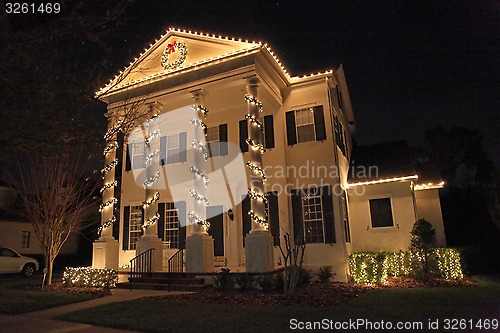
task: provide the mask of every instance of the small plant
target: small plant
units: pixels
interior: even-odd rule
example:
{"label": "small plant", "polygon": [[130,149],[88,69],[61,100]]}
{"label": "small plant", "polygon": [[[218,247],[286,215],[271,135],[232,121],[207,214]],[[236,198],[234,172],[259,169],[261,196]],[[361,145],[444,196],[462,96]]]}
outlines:
{"label": "small plant", "polygon": [[216,274],[214,281],[214,287],[219,290],[228,290],[231,279],[229,272],[230,274],[230,269],[226,268],[222,268],[220,272]]}
{"label": "small plant", "polygon": [[421,261],[416,263],[415,271],[416,273],[416,278],[421,279],[427,279],[429,275],[429,256],[431,251],[435,244],[435,230],[430,222],[424,219],[419,219],[414,225],[411,232],[410,245],[410,249],[418,252],[420,255]]}
{"label": "small plant", "polygon": [[248,288],[251,286],[251,276],[250,276],[247,274],[241,273],[243,274],[237,274],[235,277],[235,281],[238,285],[240,290],[244,291],[249,289]]}
{"label": "small plant", "polygon": [[321,283],[326,283],[330,281],[330,279],[333,275],[331,266],[324,266],[320,268],[318,276],[318,281]]}
{"label": "small plant", "polygon": [[257,288],[264,292],[269,292],[273,291],[275,287],[274,280],[272,276],[268,274],[264,275],[257,278]]}
{"label": "small plant", "polygon": [[100,269],[89,267],[67,267],[64,272],[63,279],[63,283],[65,286],[88,287],[102,287],[106,288],[115,287],[118,279],[117,271],[110,269]]}

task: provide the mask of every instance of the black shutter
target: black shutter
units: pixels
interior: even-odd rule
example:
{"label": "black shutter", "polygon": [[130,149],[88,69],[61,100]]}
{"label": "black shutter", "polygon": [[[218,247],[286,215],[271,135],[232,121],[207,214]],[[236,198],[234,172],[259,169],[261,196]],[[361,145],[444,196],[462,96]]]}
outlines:
{"label": "black shutter", "polygon": [[293,225],[294,233],[294,237],[295,241],[299,244],[304,244],[304,235],[303,222],[302,199],[302,191],[299,189],[295,190],[292,190],[291,196],[292,206]]}
{"label": "black shutter", "polygon": [[165,227],[165,203],[158,203],[158,210],[160,217],[157,224],[158,230],[158,236],[162,241],[166,240],[164,239]]}
{"label": "black shutter", "polygon": [[316,136],[316,141],[321,141],[326,140],[326,132],[324,118],[324,114],[323,107],[321,106],[318,106],[314,107],[314,120]]}
{"label": "black shutter", "polygon": [[220,152],[220,156],[223,156],[228,155],[228,145],[227,143],[228,139],[227,128],[227,124],[223,124],[219,125],[219,136]]}
{"label": "black shutter", "polygon": [[[125,171],[130,171],[131,169],[131,160],[130,153],[131,145],[129,144],[127,144],[126,151],[126,162]],[[125,144],[124,145],[125,147]]]}
{"label": "black shutter", "polygon": [[243,240],[243,246],[245,246],[245,239],[246,235],[250,232],[251,228],[251,222],[250,215],[249,217],[248,213],[250,210],[250,197],[246,195],[244,199],[243,199],[241,207],[242,207],[242,220]]}
{"label": "black shutter", "polygon": [[248,152],[248,145],[246,141],[248,138],[248,126],[247,119],[243,120],[239,120],[239,142],[241,153]]}
{"label": "black shutter", "polygon": [[179,162],[186,162],[187,160],[187,132],[183,132],[179,134]]}
{"label": "black shutter", "polygon": [[322,196],[323,216],[325,236],[325,243],[335,243],[336,241],[334,221],[332,195],[330,186],[322,186]]}
{"label": "black shutter", "polygon": [[179,249],[185,249],[186,231],[186,202],[184,201],[178,201],[180,202],[176,202],[176,207],[178,210],[179,232]]}
{"label": "black shutter", "polygon": [[295,111],[289,111],[287,112],[286,113],[286,122],[287,140],[287,144],[289,145],[293,145],[297,143],[296,127],[295,118]]}
{"label": "black shutter", "polygon": [[122,233],[123,237],[122,242],[122,250],[128,250],[129,248],[129,231],[130,211],[130,206],[126,206],[124,207],[123,216],[123,226]]}
{"label": "black shutter", "polygon": [[112,224],[112,235],[114,239],[118,240],[119,238],[119,223],[120,222],[116,221]]}
{"label": "black shutter", "polygon": [[167,137],[163,136],[164,137],[160,137],[160,160],[159,165],[161,166],[166,165],[167,160],[166,153],[167,141]]}
{"label": "black shutter", "polygon": [[264,126],[265,144],[265,148],[273,148],[275,147],[274,136],[274,125],[273,116],[271,115],[266,115],[268,116],[264,116]]}
{"label": "black shutter", "polygon": [[268,218],[269,224],[269,229],[271,234],[273,238],[273,246],[279,246],[280,242],[280,233],[279,216],[278,197],[277,192],[268,192],[267,198],[269,201],[268,207],[269,209],[269,214]]}

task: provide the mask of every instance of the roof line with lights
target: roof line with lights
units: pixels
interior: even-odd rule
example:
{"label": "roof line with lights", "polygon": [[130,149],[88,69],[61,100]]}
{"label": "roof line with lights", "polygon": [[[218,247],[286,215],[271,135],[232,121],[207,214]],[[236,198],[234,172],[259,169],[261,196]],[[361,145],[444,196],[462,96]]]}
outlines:
{"label": "roof line with lights", "polygon": [[[329,70],[322,72],[314,73],[302,76],[291,76],[275,54],[271,49],[269,45],[258,42],[227,37],[187,30],[183,30],[174,28],[170,28],[156,40],[137,57],[104,86],[95,92],[95,97],[99,98],[109,93],[138,84],[154,81],[171,74],[188,70],[193,70],[214,61],[221,60],[227,60],[231,57],[239,56],[261,48],[266,50],[273,58],[290,84],[302,82],[309,79],[333,74],[333,70]],[[151,75],[132,81],[122,84],[120,82],[125,76],[131,72],[135,65],[148,56],[153,49],[159,44],[163,42],[174,33],[219,40],[227,41],[242,42],[250,44],[249,47],[241,49],[212,58],[205,59],[185,66],[181,66],[173,71],[161,71]]]}
{"label": "roof line with lights", "polygon": [[369,185],[376,184],[393,182],[404,181],[414,179],[418,179],[418,175],[411,175],[409,176],[399,177],[383,179],[369,181],[354,183],[347,183],[346,186],[348,188],[357,187],[355,186]]}

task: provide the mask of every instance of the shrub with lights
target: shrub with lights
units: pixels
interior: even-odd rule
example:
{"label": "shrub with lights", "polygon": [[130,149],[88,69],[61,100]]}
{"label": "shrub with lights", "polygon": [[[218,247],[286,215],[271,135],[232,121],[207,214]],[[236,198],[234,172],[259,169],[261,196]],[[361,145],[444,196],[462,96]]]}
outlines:
{"label": "shrub with lights", "polygon": [[[420,251],[412,251],[411,250],[396,252],[360,252],[349,255],[349,261],[351,276],[355,283],[380,284],[384,284],[389,276],[415,276],[415,267],[419,267],[424,262],[424,257]],[[447,279],[463,279],[460,254],[458,250],[450,248],[437,248],[430,251],[428,260],[430,269],[432,274]]]}
{"label": "shrub with lights", "polygon": [[63,276],[63,283],[65,286],[88,287],[115,287],[118,280],[118,275],[116,270],[110,269],[106,269],[87,267],[66,267]]}

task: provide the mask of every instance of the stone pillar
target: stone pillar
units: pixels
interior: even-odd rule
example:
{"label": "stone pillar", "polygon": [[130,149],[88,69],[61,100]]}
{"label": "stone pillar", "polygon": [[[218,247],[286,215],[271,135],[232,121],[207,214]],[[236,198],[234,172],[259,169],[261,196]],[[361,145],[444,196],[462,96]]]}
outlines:
{"label": "stone pillar", "polygon": [[107,112],[108,124],[108,130],[105,137],[106,141],[106,147],[104,153],[105,159],[102,178],[103,178],[101,214],[101,226],[99,229],[101,233],[99,239],[94,242],[93,247],[92,267],[98,268],[118,269],[119,255],[119,244],[118,240],[114,239],[112,232],[114,223],[119,223],[114,213],[114,209],[118,202],[117,198],[115,198],[115,168],[117,164],[116,155],[116,150],[118,146],[117,139],[116,125],[117,119],[115,114]]}
{"label": "stone pillar", "polygon": [[264,174],[262,166],[262,155],[264,151],[262,130],[263,126],[263,122],[261,114],[262,110],[262,104],[259,98],[259,82],[257,77],[253,76],[246,79],[246,86],[247,94],[245,98],[248,106],[248,115],[247,113],[248,125],[249,161],[247,165],[250,169],[250,181],[249,192],[251,207],[250,213],[251,213],[252,228],[249,234],[245,238],[245,263],[247,272],[266,272],[274,270],[274,266],[272,238],[267,228],[267,218],[265,212],[265,202],[266,200],[264,190]]}
{"label": "stone pillar", "polygon": [[[138,255],[150,249],[153,249],[152,271],[163,271],[163,241],[158,236],[158,221],[159,217],[158,208],[158,204],[159,192],[157,192],[155,182],[155,173],[161,175],[161,168],[159,164],[159,154],[155,152],[160,150],[160,135],[153,135],[160,127],[153,122],[146,122],[144,127],[146,150],[145,162],[146,172],[146,179],[150,181],[142,186],[145,188],[145,199],[143,202],[143,212],[144,216],[143,235],[137,240],[136,253]],[[151,118],[159,114],[159,104],[155,103],[148,104],[149,110],[149,114]]]}
{"label": "stone pillar", "polygon": [[[191,228],[192,234],[186,238],[186,272],[213,272],[214,268],[214,258],[213,239],[207,232],[204,225],[200,224],[196,221],[192,220]],[[202,90],[197,90],[192,92],[194,107],[196,107],[198,119],[203,122],[206,116],[206,109],[204,109],[204,96],[207,94]],[[203,201],[193,198],[194,202],[194,211],[189,213],[193,213],[196,217],[203,221],[206,221],[206,206]],[[204,197],[206,193],[204,181],[201,177],[197,177],[193,174],[194,180],[194,189],[200,197]],[[208,173],[207,170],[202,170],[204,164],[205,158],[202,152],[196,152],[194,155],[194,167],[199,170]],[[195,135],[193,141],[198,142],[205,143],[203,128],[194,130]]]}

